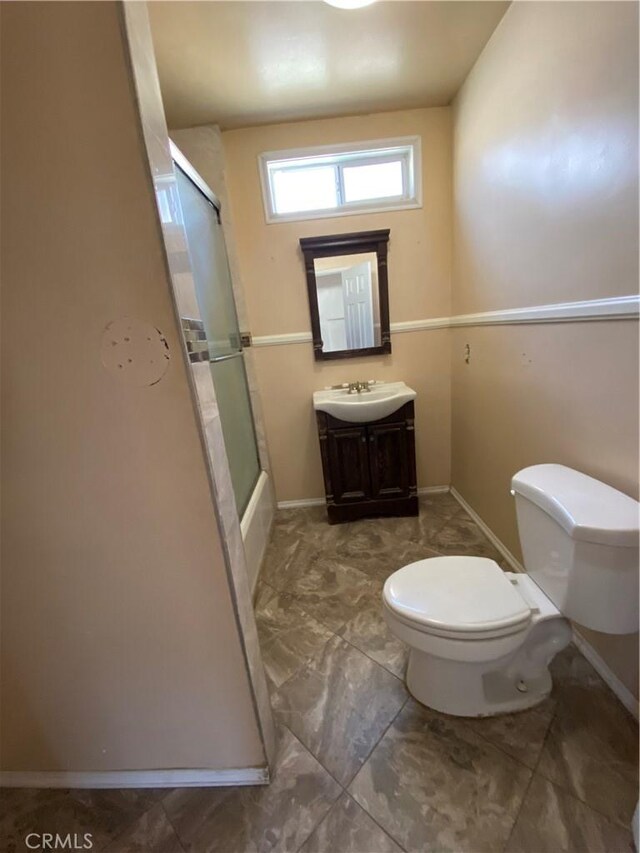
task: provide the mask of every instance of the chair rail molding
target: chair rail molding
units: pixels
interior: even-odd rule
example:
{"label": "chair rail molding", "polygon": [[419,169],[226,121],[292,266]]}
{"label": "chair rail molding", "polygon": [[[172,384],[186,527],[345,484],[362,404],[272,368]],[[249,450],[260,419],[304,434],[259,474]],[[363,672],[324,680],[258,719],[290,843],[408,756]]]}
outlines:
{"label": "chair rail molding", "polygon": [[[635,294],[624,296],[550,304],[477,313],[455,315],[444,317],[395,322],[390,323],[391,334],[405,333],[468,326],[534,324],[638,319],[640,315],[640,295]],[[277,334],[253,337],[253,346],[258,347],[312,343],[311,331]]]}

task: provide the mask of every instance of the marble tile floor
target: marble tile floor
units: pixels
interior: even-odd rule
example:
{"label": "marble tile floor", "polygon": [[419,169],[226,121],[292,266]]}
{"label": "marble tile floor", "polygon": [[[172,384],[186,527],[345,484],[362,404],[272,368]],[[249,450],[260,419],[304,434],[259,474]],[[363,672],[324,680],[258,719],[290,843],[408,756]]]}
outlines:
{"label": "marble tile floor", "polygon": [[256,593],[256,619],[278,730],[278,747],[272,782],[265,787],[139,791],[4,791],[0,821],[0,851],[24,850],[25,829],[94,833],[94,850],[116,853],[393,853],[400,851],[539,853],[624,853],[634,850],[629,825],[638,797],[638,726],[580,653],[572,645],[553,661],[554,691],[544,703],[530,711],[488,719],[464,720],[429,711],[408,695],[403,680],[408,650],[388,632],[380,613],[380,592],[387,575],[410,561],[434,555],[464,553],[488,556],[508,568],[477,526],[448,493],[422,498],[419,518],[369,520],[329,527],[321,507],[278,512]]}

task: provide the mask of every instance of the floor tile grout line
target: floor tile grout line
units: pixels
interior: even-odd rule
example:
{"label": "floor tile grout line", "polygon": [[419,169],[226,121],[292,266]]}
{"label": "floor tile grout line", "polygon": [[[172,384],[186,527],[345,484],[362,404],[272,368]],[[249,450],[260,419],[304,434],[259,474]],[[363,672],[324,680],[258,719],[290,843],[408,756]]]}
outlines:
{"label": "floor tile grout line", "polygon": [[[318,755],[298,736],[284,722],[283,724],[291,733],[335,781],[346,792],[346,785],[350,784],[378,745],[410,697],[407,695],[401,706],[372,746],[365,759],[347,783],[343,785],[324,764]],[[287,678],[276,690],[277,693],[284,688],[289,681],[305,672],[309,672],[313,674],[314,668],[312,664],[313,658],[319,654],[334,637],[345,643],[356,652],[363,655],[373,663],[402,683],[404,682],[376,661],[369,657],[366,653],[359,649],[339,634],[327,628],[332,635],[321,648],[298,669]],[[305,615],[309,615],[303,606],[300,606]],[[289,594],[295,598],[293,592]],[[358,712],[354,708],[354,714]],[[317,677],[322,678],[318,673]],[[341,629],[345,627],[346,623]]]}
{"label": "floor tile grout line", "polygon": [[[393,724],[406,705],[412,700],[418,704],[421,705],[416,699],[409,694],[404,704],[389,725],[376,744],[376,745],[369,755],[366,760],[348,785],[351,786],[355,780],[356,776],[362,771],[368,762],[371,758],[375,749],[380,743],[386,734],[389,729]],[[401,842],[397,840],[394,836],[389,833],[387,833],[398,846],[400,846],[406,853],[406,849]],[[445,812],[440,812],[434,805],[429,807],[435,814],[447,816]],[[355,800],[366,812],[376,823],[375,819],[368,810],[365,805]],[[527,791],[533,777],[533,772],[529,768],[525,768],[531,773],[531,777],[527,784]],[[413,795],[409,792],[409,797],[414,800]],[[518,811],[518,816],[522,806],[522,802]],[[347,787],[347,791],[352,797],[352,794]],[[526,790],[522,801],[524,803],[524,796],[526,796]],[[437,734],[436,737],[441,738]],[[514,827],[515,825],[515,819],[514,821]],[[355,799],[355,797],[352,798]]]}
{"label": "floor tile grout line", "polygon": [[[380,735],[374,743],[361,764],[350,779],[343,785],[324,764],[320,758],[299,736],[294,733],[286,723],[282,723],[291,733],[316,760],[323,768],[340,786],[344,791],[351,784],[362,768],[366,763],[395,720],[411,697],[407,693],[407,696]],[[340,640],[344,639],[338,635],[333,635]],[[310,669],[309,663],[303,668]],[[355,708],[352,712],[359,715]],[[287,681],[294,677],[293,674]],[[297,674],[303,671],[300,669]],[[284,681],[283,685],[288,683]],[[355,650],[361,653],[360,650]]]}
{"label": "floor tile grout line", "polygon": [[362,809],[365,813],[387,837],[403,851],[406,853],[406,848],[389,833],[368,810],[361,805],[351,794],[346,788],[345,793],[358,807]]}
{"label": "floor tile grout line", "polygon": [[[287,596],[292,599],[294,604],[301,610],[304,616],[314,622],[325,630],[330,632],[333,634],[337,634],[337,632],[323,622],[316,616],[311,613],[304,605],[296,593],[287,591],[275,590],[275,594],[278,595]],[[260,614],[256,610],[255,614],[257,620],[260,616]],[[344,628],[347,623],[341,626],[340,631]],[[269,599],[267,603],[268,604],[272,599]]]}
{"label": "floor tile grout line", "polygon": [[[287,569],[295,557],[302,544],[303,539],[301,536],[293,548],[289,557],[285,562],[284,567],[280,567],[283,571]],[[263,578],[261,582],[269,586],[278,593],[286,593],[286,590],[282,590],[271,580],[265,580]],[[260,582],[264,566],[261,566],[258,573],[258,581]],[[266,558],[266,551],[263,560],[263,564]]]}
{"label": "floor tile grout line", "polygon": [[557,718],[560,710],[560,698],[558,696],[549,725],[545,733],[539,753],[534,767],[532,772],[537,773],[543,753],[551,732],[553,725]]}
{"label": "floor tile grout line", "polygon": [[333,636],[326,641],[300,668],[293,673],[278,687],[276,687],[276,691],[280,691],[291,679],[302,674],[304,670],[310,671],[312,675],[315,668],[318,679],[323,677],[317,671],[316,667],[312,663],[313,659],[323,651],[328,643],[333,639],[343,642],[360,655],[361,654],[382,670],[392,676],[402,684],[404,684],[404,680],[375,660],[348,640],[339,634],[333,633]]}
{"label": "floor tile grout line", "polygon": [[502,852],[506,850],[511,840],[528,794],[534,779],[535,772],[531,771],[531,774],[524,792],[519,806],[515,815],[514,820],[509,833],[502,848]]}
{"label": "floor tile grout line", "polygon": [[299,853],[319,827],[328,819],[331,812],[335,809],[337,804],[345,792],[341,785],[341,791],[337,798],[331,804],[329,808],[313,826],[309,833],[295,849],[294,853]]}
{"label": "floor tile grout line", "polygon": [[582,798],[574,788],[570,788],[562,782],[550,778],[543,772],[536,769],[533,774],[558,789],[564,794],[569,796],[601,817],[613,825],[630,831],[632,818],[630,816],[628,824],[620,821],[610,815],[605,813],[598,807]]}
{"label": "floor tile grout line", "polygon": [[[278,691],[283,687],[294,677],[299,674],[308,667],[313,658],[322,651],[328,643],[338,635],[332,633],[332,636],[327,638],[309,657],[302,661],[299,667],[292,672],[279,686],[269,677],[276,691]],[[278,638],[273,638],[265,643],[260,645],[261,654],[271,646]]]}
{"label": "floor tile grout line", "polygon": [[[408,695],[405,700],[373,745],[362,764],[354,774],[347,784],[350,785],[352,781],[369,759],[372,754],[410,698]],[[340,634],[327,626],[321,622],[327,629],[331,631],[332,635],[345,642],[358,653],[362,654],[386,672],[388,672],[395,678],[402,682],[400,678],[377,661],[372,658],[364,651],[356,646]],[[276,690],[280,692],[291,679],[305,671],[309,671],[313,672],[313,667],[311,663],[315,654],[301,667],[280,685]],[[294,592],[288,592],[300,607],[305,614],[316,621],[320,621],[316,617],[309,613]],[[303,537],[301,537],[293,550],[286,567],[290,566],[302,545]],[[451,520],[462,511],[461,509],[453,514],[442,523],[433,534],[434,536],[448,525]],[[305,747],[328,773],[335,779],[335,778],[325,766],[317,755],[302,741],[300,741]],[[354,566],[348,566],[352,569],[368,579],[372,577],[369,574]],[[430,547],[421,540],[415,544],[425,547]],[[348,620],[338,629],[342,632],[350,620]],[[345,791],[347,786],[342,786]],[[345,561],[345,565],[348,565],[348,561]],[[326,642],[322,648],[326,647]],[[340,783],[336,778],[336,782]]]}
{"label": "floor tile grout line", "polygon": [[137,824],[144,817],[161,801],[159,798],[140,814],[136,817],[131,819],[131,821],[126,823],[120,831],[113,836],[106,840],[104,844],[96,848],[95,849],[95,853],[102,853]]}
{"label": "floor tile grout line", "polygon": [[341,789],[342,791],[346,790],[345,786],[338,780],[330,770],[328,770],[316,755],[290,727],[287,723],[280,723],[302,747],[306,751],[311,754],[314,759],[331,778]]}
{"label": "floor tile grout line", "polygon": [[182,853],[186,853],[187,849],[170,816],[166,808],[164,801],[167,797],[163,797],[160,801],[161,806],[164,814],[176,837],[180,846]]}
{"label": "floor tile grout line", "polygon": [[[412,697],[408,693],[406,698],[396,713],[385,728],[369,752],[367,756],[361,765],[345,787],[346,791],[351,786],[356,778],[370,759],[375,750],[384,738],[389,730]],[[368,810],[364,810],[369,814]]]}
{"label": "floor tile grout line", "polygon": [[[433,533],[434,537],[440,534],[442,531],[458,514],[460,510],[457,510],[454,514],[445,520],[443,524],[436,529]],[[421,540],[420,544],[423,544]]]}
{"label": "floor tile grout line", "polygon": [[[352,782],[369,759],[380,742],[386,734],[388,730],[411,697],[408,695],[390,721],[385,727],[378,738],[373,744],[360,765],[346,783],[340,782],[331,770],[325,766],[322,760],[306,742],[290,728],[286,723],[282,723],[291,733],[314,758],[320,765],[340,786],[345,791]],[[351,710],[359,719],[363,719],[355,708]]]}
{"label": "floor tile grout line", "polygon": [[565,787],[561,784],[549,778],[535,769],[532,773],[515,821],[508,839],[503,850],[507,847],[510,840],[523,807],[530,788],[536,778],[543,781],[559,791],[562,795],[571,799],[583,806],[592,811],[609,824],[614,827],[624,829],[631,834],[631,825],[626,825],[616,820],[584,800],[577,796],[576,792]]}
{"label": "floor tile grout line", "polygon": [[282,683],[279,687],[276,687],[276,692],[280,691],[287,684],[295,677],[301,675],[306,670],[312,669],[311,662],[315,656],[325,649],[326,646],[333,638],[342,639],[339,635],[332,631],[332,636],[308,659],[284,681]]}
{"label": "floor tile grout line", "polygon": [[[620,823],[609,815],[604,813],[577,795],[576,791],[547,777],[544,773],[540,772],[540,763],[549,739],[551,730],[561,713],[561,705],[556,705],[553,710],[542,743],[532,767],[520,759],[506,751],[502,746],[479,731],[469,728],[484,741],[487,745],[496,749],[507,758],[513,761],[527,771],[529,775],[528,783],[515,817],[507,843],[513,834],[514,828],[519,818],[530,787],[536,776],[555,787],[564,794],[597,814],[610,825],[628,829],[625,823]],[[436,537],[457,518],[468,519],[475,528],[474,519],[469,519],[464,509],[460,508],[447,518],[433,530],[429,532],[429,536],[426,541],[422,539],[409,541],[433,549],[433,545],[429,540]],[[356,643],[345,637],[343,633],[348,625],[349,619],[336,630],[321,622],[328,631],[333,635],[344,641],[356,651],[363,655],[386,671],[398,678],[396,674],[374,658],[364,649],[360,648]],[[373,745],[364,762],[349,782],[344,785],[335,780],[350,796],[347,786],[351,786],[358,774],[368,762],[398,715],[406,705],[408,698]],[[349,561],[337,556],[338,560],[353,570],[373,580],[378,580],[375,576],[363,569],[350,565]],[[302,611],[312,618],[317,619],[303,605],[301,601],[293,594]],[[294,554],[289,562],[299,553],[301,544],[299,540],[294,550]],[[485,536],[481,536],[482,542],[486,541],[489,546],[492,544]],[[318,758],[314,755],[324,769],[335,779]],[[376,822],[372,815],[365,809],[370,818]],[[308,668],[308,661],[304,668]]]}
{"label": "floor tile grout line", "polygon": [[358,646],[352,641],[340,634],[336,635],[337,636],[361,654],[365,655],[368,659],[391,675],[393,676],[403,684],[405,683],[404,677],[399,676],[379,661],[374,658],[366,651]]}
{"label": "floor tile grout line", "polygon": [[[534,767],[529,766],[521,759],[508,752],[505,748],[480,731],[475,729],[469,722],[468,727],[477,735],[481,737],[485,742],[497,749],[504,755],[513,760],[526,769],[533,773],[535,772],[540,759],[546,738],[553,719],[553,716],[545,733],[541,747],[535,761]],[[459,719],[464,721],[474,719],[491,719],[491,717],[469,718],[464,718],[460,717]],[[524,713],[533,709],[525,709]]]}
{"label": "floor tile grout line", "polygon": [[533,776],[537,776],[547,782],[575,800],[593,811],[614,825],[629,829],[625,824],[606,814],[598,808],[578,795],[578,792],[573,788],[569,788],[562,783],[552,779],[539,769],[540,762],[554,723],[561,713],[561,704],[559,695],[553,715],[545,735],[533,772]]}
{"label": "floor tile grout line", "polygon": [[347,784],[343,786],[346,791],[351,784],[371,757],[373,753],[385,736],[411,697],[408,694],[398,710],[393,716],[373,745],[360,765]]}
{"label": "floor tile grout line", "polygon": [[253,599],[252,603],[254,611],[257,611],[256,604],[256,600],[258,596],[259,590],[259,586],[267,587],[270,591],[269,596],[265,601],[259,603],[262,605],[266,605],[278,592],[269,582],[262,580],[258,577],[253,595]]}

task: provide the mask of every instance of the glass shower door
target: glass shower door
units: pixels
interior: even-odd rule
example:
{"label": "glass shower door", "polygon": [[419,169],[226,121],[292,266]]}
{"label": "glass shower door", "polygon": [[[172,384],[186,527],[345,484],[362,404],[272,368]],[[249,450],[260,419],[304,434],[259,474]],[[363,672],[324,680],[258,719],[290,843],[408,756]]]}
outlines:
{"label": "glass shower door", "polygon": [[210,367],[217,398],[222,428],[238,513],[242,517],[260,473],[260,468],[249,392],[224,238],[218,210],[213,201],[176,163],[176,174],[178,191],[196,289],[196,294],[208,342]]}

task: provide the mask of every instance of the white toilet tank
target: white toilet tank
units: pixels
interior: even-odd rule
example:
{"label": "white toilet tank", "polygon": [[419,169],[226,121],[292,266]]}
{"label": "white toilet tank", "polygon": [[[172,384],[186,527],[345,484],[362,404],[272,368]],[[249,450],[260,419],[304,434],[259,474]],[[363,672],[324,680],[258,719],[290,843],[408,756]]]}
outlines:
{"label": "white toilet tank", "polygon": [[515,496],[518,527],[526,571],[566,617],[594,630],[611,634],[626,634],[638,631],[639,605],[639,528],[640,506],[637,501],[609,486],[581,473],[556,463],[527,467],[512,477],[512,492]]}

